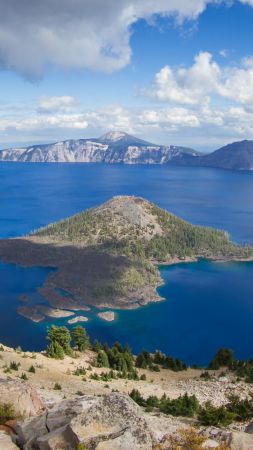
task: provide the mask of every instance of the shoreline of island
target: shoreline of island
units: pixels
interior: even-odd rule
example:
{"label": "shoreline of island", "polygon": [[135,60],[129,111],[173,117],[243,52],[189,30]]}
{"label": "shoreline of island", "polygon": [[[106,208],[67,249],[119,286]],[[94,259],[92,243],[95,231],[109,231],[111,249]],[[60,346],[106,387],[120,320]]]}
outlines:
{"label": "shoreline of island", "polygon": [[[163,287],[164,281],[160,274],[159,268],[179,264],[192,263],[196,262],[200,259],[204,259],[208,261],[220,263],[231,262],[252,262],[253,258],[240,258],[236,255],[232,255],[226,258],[206,256],[202,255],[193,257],[175,258],[162,262],[152,260],[151,262],[156,268],[159,273],[159,277],[154,285],[144,286],[122,298],[118,297],[114,302],[104,301],[94,301],[85,303],[82,299],[86,297],[79,292],[79,296],[75,296],[75,291],[74,286],[69,285],[69,291],[64,285],[62,286],[54,282],[52,277],[61,270],[63,279],[66,271],[67,267],[59,269],[57,262],[54,258],[47,257],[47,261],[42,261],[38,255],[34,256],[31,252],[26,251],[25,247],[30,244],[34,245],[34,239],[15,238],[13,239],[0,240],[0,257],[4,262],[14,264],[25,267],[48,267],[52,269],[43,286],[38,287],[38,291],[48,303],[48,306],[39,306],[30,305],[25,293],[21,294],[23,306],[18,307],[17,312],[24,317],[35,322],[45,321],[46,317],[57,318],[64,318],[75,315],[75,311],[89,311],[93,306],[97,310],[104,308],[116,310],[131,310],[147,306],[148,304],[160,302],[166,300],[157,292],[158,288]],[[66,248],[63,246],[51,245],[51,251],[57,250]],[[61,289],[66,290],[70,296],[64,296],[57,292]],[[82,246],[81,251],[85,253],[86,249]],[[111,322],[115,320],[115,316],[109,320]],[[73,316],[74,323],[79,323]],[[96,314],[101,318],[101,312]],[[73,254],[77,247],[73,247]],[[87,269],[84,263],[83,270]],[[16,244],[19,247],[17,252]],[[72,319],[69,319],[69,325]]]}

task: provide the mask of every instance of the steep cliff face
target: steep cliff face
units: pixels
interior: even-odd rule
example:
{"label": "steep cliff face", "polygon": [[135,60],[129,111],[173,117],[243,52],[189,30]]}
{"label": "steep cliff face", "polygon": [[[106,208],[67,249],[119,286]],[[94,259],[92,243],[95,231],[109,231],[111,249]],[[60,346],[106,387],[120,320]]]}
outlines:
{"label": "steep cliff face", "polygon": [[193,157],[199,154],[195,151],[184,147],[168,146],[161,146],[155,145],[134,137],[122,132],[110,132],[97,139],[90,139],[70,140],[49,144],[32,146],[24,148],[13,148],[0,151],[0,161],[27,162],[71,162],[94,163],[102,163],[141,164],[164,164],[185,154],[191,154]]}

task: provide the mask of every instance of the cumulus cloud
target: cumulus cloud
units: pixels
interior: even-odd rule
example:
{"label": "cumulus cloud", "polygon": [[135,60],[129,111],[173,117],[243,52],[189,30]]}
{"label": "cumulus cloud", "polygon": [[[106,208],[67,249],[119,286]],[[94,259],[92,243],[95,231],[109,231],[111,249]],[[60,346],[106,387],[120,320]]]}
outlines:
{"label": "cumulus cloud", "polygon": [[218,3],[222,0],[105,0],[32,0],[0,0],[1,9],[0,22],[0,67],[17,71],[29,77],[41,77],[48,66],[55,65],[65,69],[90,69],[108,72],[120,69],[129,63],[131,56],[130,37],[133,24],[140,19],[149,20],[157,15],[174,17],[176,21],[181,22],[185,19],[196,19],[203,11],[208,3]]}
{"label": "cumulus cloud", "polygon": [[220,77],[220,68],[212,59],[212,55],[207,52],[201,52],[194,58],[194,64],[189,68],[184,68],[174,69],[167,65],[160,70],[156,75],[155,80],[155,86],[152,95],[161,100],[170,101],[183,104],[197,104],[213,91],[217,90],[217,84]]}
{"label": "cumulus cloud", "polygon": [[213,56],[207,52],[200,52],[194,59],[193,65],[187,68],[173,68],[169,66],[165,66],[156,74],[153,88],[149,94],[159,100],[164,101],[189,105],[195,105],[208,102],[214,96],[224,99],[228,99],[241,104],[247,105],[251,108],[253,101],[253,57],[243,59],[240,65],[233,67],[229,66],[221,67],[213,60]]}

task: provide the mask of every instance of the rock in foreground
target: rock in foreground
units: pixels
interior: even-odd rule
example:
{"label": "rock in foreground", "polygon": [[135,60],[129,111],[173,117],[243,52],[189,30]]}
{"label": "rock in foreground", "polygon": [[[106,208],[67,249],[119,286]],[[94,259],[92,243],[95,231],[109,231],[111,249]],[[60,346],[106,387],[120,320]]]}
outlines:
{"label": "rock in foreground", "polygon": [[31,450],[35,448],[42,450],[54,450],[58,449],[65,450],[76,449],[79,443],[83,443],[87,450],[151,450],[153,442],[152,434],[141,410],[128,396],[115,393],[105,396],[100,397],[90,396],[86,396],[73,400],[66,400],[56,405],[44,415],[30,419],[18,424],[17,431],[21,445],[27,450]]}
{"label": "rock in foreground", "polygon": [[36,415],[42,412],[44,408],[43,402],[41,400],[34,389],[28,384],[26,382],[19,380],[14,380],[4,379],[0,378],[0,398],[2,404],[6,403],[6,404],[10,403],[14,405],[16,414],[19,416],[27,417]]}

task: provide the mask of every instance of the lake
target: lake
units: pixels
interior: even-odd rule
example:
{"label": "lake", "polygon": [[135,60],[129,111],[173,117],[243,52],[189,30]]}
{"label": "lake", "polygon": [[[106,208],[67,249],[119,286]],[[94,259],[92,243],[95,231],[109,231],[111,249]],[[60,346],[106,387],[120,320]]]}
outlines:
{"label": "lake", "polygon": [[[234,241],[253,243],[253,172],[238,172],[201,168],[189,168],[162,166],[136,166],[85,164],[62,164],[0,163],[0,237],[14,237],[101,203],[114,195],[124,194],[141,196],[195,224],[212,226],[229,231]],[[152,351],[158,348],[189,363],[205,364],[220,345],[234,348],[238,357],[248,358],[252,356],[253,285],[253,263],[212,263],[202,260],[195,263],[160,268],[165,283],[159,290],[165,301],[133,311],[119,311],[115,323],[106,323],[96,318],[84,325],[92,336],[111,343],[116,340],[129,343],[135,352],[145,348]],[[19,295],[25,292],[31,295],[36,303],[43,300],[36,291],[46,278],[50,269],[42,268],[23,268],[1,263],[0,268],[0,341],[11,346],[21,345],[24,349],[39,350],[46,346],[45,336],[46,328],[52,321],[35,324],[17,315],[16,308],[20,304]],[[61,319],[54,322],[60,324],[67,323]]]}

